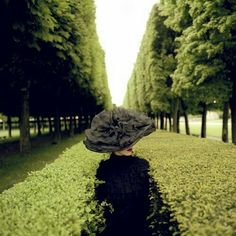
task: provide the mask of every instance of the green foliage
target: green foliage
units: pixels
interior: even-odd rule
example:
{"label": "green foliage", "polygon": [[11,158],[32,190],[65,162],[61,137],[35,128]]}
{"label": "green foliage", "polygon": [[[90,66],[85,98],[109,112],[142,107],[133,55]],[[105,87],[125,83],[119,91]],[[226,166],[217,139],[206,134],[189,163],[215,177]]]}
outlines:
{"label": "green foliage", "polygon": [[160,9],[161,9],[161,13],[162,15],[167,17],[165,21],[165,24],[169,27],[173,29],[175,31],[180,33],[186,28],[191,25],[192,19],[189,13],[189,7],[192,2],[190,1],[192,0],[180,0],[176,1],[170,0],[161,0]]}
{"label": "green foliage", "polygon": [[42,171],[32,172],[28,178],[24,182],[17,184],[12,188],[3,192],[0,196],[0,235],[81,235],[82,231],[94,236],[96,231],[101,230],[104,226],[104,222],[102,215],[103,205],[99,205],[94,199],[94,189],[96,184],[95,175],[99,162],[105,157],[101,154],[93,153],[85,149],[82,142],[65,151],[53,164],[46,166]]}
{"label": "green foliage", "polygon": [[143,139],[137,146],[137,154],[147,159],[150,163],[151,168],[150,172],[160,188],[164,202],[168,204],[173,212],[174,219],[178,220],[181,235],[220,235],[230,236],[234,234],[236,229],[236,191],[235,187],[236,169],[236,151],[235,146],[218,142],[165,132],[156,132],[151,135]]}
{"label": "green foliage", "polygon": [[131,103],[126,105],[138,110],[155,113],[159,111],[166,112],[171,112],[171,100],[173,99],[173,95],[171,92],[171,87],[172,81],[170,77],[174,70],[176,65],[174,57],[174,50],[175,46],[174,41],[175,33],[164,25],[165,17],[160,16],[159,6],[156,4],[153,8],[150,15],[140,48],[134,70],[129,83],[127,93],[129,93],[129,100],[133,100]]}
{"label": "green foliage", "polygon": [[[156,132],[151,135],[142,139],[136,146],[136,154],[148,160],[150,164],[150,173],[159,186],[164,203],[171,207],[173,214],[173,219],[178,221],[181,235],[219,235],[231,236],[236,230],[236,209],[235,204],[236,198],[235,185],[236,151],[235,146],[218,142],[165,132]],[[87,151],[81,142],[63,153],[61,157],[41,171],[31,173],[25,181],[4,192],[0,196],[0,235],[81,235],[82,230],[89,235],[93,235],[104,227],[104,220],[102,216],[104,208],[94,200],[94,187],[98,184],[95,175],[99,162],[107,156]]]}
{"label": "green foliage", "polygon": [[[31,112],[41,114],[48,110],[52,112],[57,105],[67,115],[73,111],[75,113],[95,113],[100,109],[111,107],[111,97],[108,87],[104,57],[104,53],[99,43],[96,30],[95,19],[95,6],[93,0],[86,0],[78,1],[72,0],[68,1],[64,0],[44,0],[40,1],[26,0],[21,4],[13,0],[5,3],[2,9],[1,20],[8,25],[4,28],[3,37],[0,42],[9,42],[4,49],[7,51],[6,56],[0,59],[0,74],[3,79],[2,87],[5,87],[6,92],[1,93],[0,98],[8,102],[5,104],[0,104],[0,111],[13,115],[18,115],[20,112],[16,101],[19,101],[19,93],[22,87],[28,87],[30,94]],[[44,93],[45,105],[49,108],[42,107],[38,105],[38,96]],[[65,101],[60,101],[57,97],[63,97]],[[87,106],[85,107],[83,100],[87,102]]]}
{"label": "green foliage", "polygon": [[[176,60],[177,58],[177,67],[173,75],[173,86],[172,90],[177,94],[187,100],[194,99],[196,103],[202,102],[210,105],[216,99],[220,104],[229,100],[232,84],[231,72],[232,73],[235,50],[235,39],[234,32],[236,19],[235,10],[236,5],[232,2],[223,0],[219,1],[204,1],[200,0],[188,1],[173,1],[163,0],[161,6],[161,13],[167,17],[166,24],[177,32],[179,37],[177,38],[178,46]],[[173,15],[170,9],[175,9]],[[185,18],[185,24],[181,24]],[[231,58],[228,57],[230,53]]]}
{"label": "green foliage", "polygon": [[[76,135],[72,138],[62,138],[60,143],[56,145],[52,145],[52,140],[46,136],[43,137],[41,141],[35,137],[36,140],[32,140],[34,146],[35,146],[34,142],[37,142],[37,146],[33,148],[33,149],[30,155],[24,155],[17,153],[1,153],[0,160],[0,193],[7,189],[11,187],[16,183],[21,182],[27,177],[29,172],[44,169],[45,165],[51,163],[61,155],[63,151],[81,141],[84,137],[84,135]],[[11,141],[7,140],[4,144],[0,140],[0,144],[5,146],[7,150],[12,145],[12,141],[17,142],[19,138],[12,138]]]}

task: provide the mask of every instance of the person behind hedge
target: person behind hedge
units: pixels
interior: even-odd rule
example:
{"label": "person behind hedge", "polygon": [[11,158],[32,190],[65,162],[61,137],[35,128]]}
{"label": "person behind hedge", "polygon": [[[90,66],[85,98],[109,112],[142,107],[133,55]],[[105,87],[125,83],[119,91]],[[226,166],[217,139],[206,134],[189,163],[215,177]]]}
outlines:
{"label": "person behind hedge", "polygon": [[85,146],[90,150],[95,152],[110,153],[110,159],[101,161],[97,171],[96,178],[103,181],[103,184],[98,185],[96,189],[96,198],[101,202],[105,200],[112,205],[112,211],[106,208],[104,215],[106,219],[106,228],[96,235],[109,236],[133,236],[147,236],[152,234],[149,231],[147,221],[149,201],[149,165],[147,161],[143,159],[133,155],[133,147],[141,138],[150,134],[155,130],[154,121],[145,115],[134,111],[122,108],[116,108],[110,111],[103,111],[95,116],[91,123],[91,128],[85,131],[86,138],[84,141]]}

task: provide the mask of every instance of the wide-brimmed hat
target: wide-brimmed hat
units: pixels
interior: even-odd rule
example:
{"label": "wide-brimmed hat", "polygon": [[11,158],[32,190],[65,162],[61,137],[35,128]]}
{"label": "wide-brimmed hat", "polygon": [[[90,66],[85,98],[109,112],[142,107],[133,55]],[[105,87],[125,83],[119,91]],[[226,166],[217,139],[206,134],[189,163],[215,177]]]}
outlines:
{"label": "wide-brimmed hat", "polygon": [[97,152],[112,152],[121,150],[134,144],[138,141],[143,137],[152,133],[155,129],[154,121],[143,113],[139,113],[135,111],[127,109],[121,108],[116,108],[108,112],[105,110],[96,115],[92,120],[90,129],[85,130],[86,139],[83,141],[85,145],[89,150]]}

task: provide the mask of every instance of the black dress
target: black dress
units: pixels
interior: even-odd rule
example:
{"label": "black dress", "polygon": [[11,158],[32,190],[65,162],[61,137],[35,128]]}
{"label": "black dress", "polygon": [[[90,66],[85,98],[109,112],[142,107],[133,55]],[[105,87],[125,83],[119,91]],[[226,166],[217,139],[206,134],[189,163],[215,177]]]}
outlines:
{"label": "black dress", "polygon": [[101,162],[99,168],[98,168],[96,177],[100,180],[106,181],[104,183],[99,185],[96,189],[96,198],[100,201],[107,200],[107,202],[111,203],[113,207],[113,212],[106,210],[104,215],[106,219],[106,227],[104,231],[96,235],[109,236],[133,236],[146,236],[151,235],[148,229],[146,218],[148,214],[149,200],[149,179],[148,170],[149,166],[147,161],[135,156],[117,156],[112,153],[109,159]]}

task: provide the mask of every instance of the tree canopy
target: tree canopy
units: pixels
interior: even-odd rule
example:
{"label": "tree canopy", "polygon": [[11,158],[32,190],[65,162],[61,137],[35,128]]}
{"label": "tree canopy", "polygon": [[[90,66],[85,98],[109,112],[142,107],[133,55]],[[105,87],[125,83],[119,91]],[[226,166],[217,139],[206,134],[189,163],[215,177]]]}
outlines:
{"label": "tree canopy", "polygon": [[[167,0],[162,0],[159,5],[154,6],[150,15],[135,66],[127,89],[127,93],[125,105],[130,106],[132,90],[136,90],[136,100],[140,96],[141,101],[145,100],[145,106],[139,104],[136,108],[141,110],[154,112],[158,111],[171,113],[173,118],[178,109],[187,111],[196,112],[200,111],[205,117],[207,109],[217,108],[223,109],[223,105],[230,103],[231,110],[233,143],[236,143],[236,82],[235,78],[236,72],[235,58],[236,42],[236,3],[232,0],[206,1],[200,0],[181,0],[177,1]],[[182,104],[182,108],[177,108],[178,104]],[[179,98],[182,103],[176,102]],[[228,112],[226,108],[223,112]],[[134,88],[134,80],[136,85]]]}
{"label": "tree canopy", "polygon": [[[28,115],[35,116],[46,116],[53,117],[58,116],[83,115],[92,115],[105,108],[111,108],[111,96],[108,88],[107,77],[104,59],[105,56],[99,42],[96,30],[95,17],[95,8],[93,0],[83,0],[79,1],[71,0],[44,0],[40,1],[30,0],[19,1],[15,0],[1,1],[0,19],[1,29],[0,48],[1,52],[0,63],[0,77],[1,81],[0,94],[0,111],[9,116],[18,116],[23,120],[22,114],[28,110]],[[28,125],[23,124],[24,128]]]}

